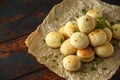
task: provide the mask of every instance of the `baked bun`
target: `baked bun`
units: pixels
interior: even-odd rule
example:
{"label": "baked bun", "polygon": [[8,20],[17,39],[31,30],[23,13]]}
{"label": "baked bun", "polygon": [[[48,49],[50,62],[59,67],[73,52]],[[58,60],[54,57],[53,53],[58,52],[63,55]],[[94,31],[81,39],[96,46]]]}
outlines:
{"label": "baked bun", "polygon": [[62,26],[61,28],[60,26],[59,32],[63,35],[65,39],[69,38],[69,36],[65,33],[64,28],[64,26]]}
{"label": "baked bun", "polygon": [[112,26],[113,34],[113,38],[116,39],[120,39],[120,24],[116,24]]}
{"label": "baked bun", "polygon": [[80,68],[81,64],[80,60],[77,56],[73,55],[70,55],[66,56],[63,60],[63,65],[66,70],[71,71],[78,71]]}
{"label": "baked bun", "polygon": [[88,33],[92,31],[95,27],[95,22],[94,18],[91,17],[87,15],[83,15],[83,16],[78,19],[77,19],[79,30],[84,33]]}
{"label": "baked bun", "polygon": [[70,43],[73,44],[71,45],[78,49],[82,49],[87,48],[89,44],[89,40],[87,35],[83,33],[79,32],[77,32],[73,34],[70,39]]}
{"label": "baked bun", "polygon": [[93,55],[93,56],[88,58],[84,58],[80,57],[81,62],[90,62],[94,60],[95,59],[95,55]]}
{"label": "baked bun", "polygon": [[113,47],[111,43],[107,42],[107,43],[101,46],[96,47],[94,48],[96,55],[98,55],[100,57],[108,57],[112,55],[114,51]]}
{"label": "baked bun", "polygon": [[68,21],[65,25],[65,26],[64,30],[66,34],[70,37],[74,32],[79,31],[77,22],[75,21]]}
{"label": "baked bun", "polygon": [[48,33],[45,39],[46,41],[46,43],[49,47],[56,48],[60,47],[62,43],[64,40],[64,36],[58,32],[52,32]]}
{"label": "baked bun", "polygon": [[68,39],[64,41],[60,48],[61,53],[65,56],[75,54],[76,52],[76,48],[71,45],[70,40],[71,39]]}
{"label": "baked bun", "polygon": [[96,19],[100,17],[102,17],[102,12],[98,9],[91,9],[93,10],[88,10],[86,14],[87,15],[88,15]]}
{"label": "baked bun", "polygon": [[90,40],[90,44],[95,47],[98,46],[103,45],[106,41],[107,36],[105,32],[103,30],[99,29],[97,29],[93,30],[90,34],[89,32],[88,36]]}
{"label": "baked bun", "polygon": [[112,32],[109,28],[105,27],[103,30],[106,34],[106,38],[107,36],[106,41],[107,42],[111,41],[112,37]]}
{"label": "baked bun", "polygon": [[80,59],[82,62],[89,62],[93,60],[95,56],[93,55],[95,54],[92,48],[91,47],[87,47],[87,48],[81,50],[77,50],[77,55]]}

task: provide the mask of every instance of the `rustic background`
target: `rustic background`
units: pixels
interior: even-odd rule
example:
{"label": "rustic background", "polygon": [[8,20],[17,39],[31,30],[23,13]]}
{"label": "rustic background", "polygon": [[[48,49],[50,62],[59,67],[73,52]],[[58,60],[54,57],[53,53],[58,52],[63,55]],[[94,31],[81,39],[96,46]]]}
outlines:
{"label": "rustic background", "polygon": [[[52,7],[56,4],[61,2],[63,0],[0,0],[0,80],[65,80],[61,78],[54,73],[52,72],[43,65],[38,63],[34,57],[27,52],[27,48],[24,43],[25,40],[28,35],[37,28],[37,26],[41,23]],[[120,68],[112,78],[111,80],[120,80]],[[120,5],[120,1],[118,0],[113,0],[113,4],[115,4]],[[111,3],[112,0],[103,0]]]}

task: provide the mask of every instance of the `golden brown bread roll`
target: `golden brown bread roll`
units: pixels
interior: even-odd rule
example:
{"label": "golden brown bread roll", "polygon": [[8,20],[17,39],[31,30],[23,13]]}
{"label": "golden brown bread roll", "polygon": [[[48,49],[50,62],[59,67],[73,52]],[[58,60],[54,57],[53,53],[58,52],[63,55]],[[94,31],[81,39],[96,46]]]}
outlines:
{"label": "golden brown bread roll", "polygon": [[87,48],[81,50],[77,50],[77,55],[80,59],[82,62],[89,62],[93,60],[95,56],[94,54],[95,54],[92,48],[91,47],[87,47]]}
{"label": "golden brown bread roll", "polygon": [[116,24],[112,26],[113,34],[113,38],[116,39],[120,39],[120,24]]}
{"label": "golden brown bread roll", "polygon": [[64,30],[64,26],[62,26],[61,28],[60,26],[59,32],[63,35],[65,39],[69,38],[69,37],[65,31]]}
{"label": "golden brown bread roll", "polygon": [[81,64],[80,60],[77,56],[73,55],[70,55],[66,56],[63,60],[63,65],[66,70],[71,71],[78,71],[80,68]]}
{"label": "golden brown bread roll", "polygon": [[60,48],[61,53],[65,56],[75,54],[76,52],[76,48],[71,45],[70,40],[71,39],[68,39],[64,41]]}
{"label": "golden brown bread roll", "polygon": [[70,39],[70,43],[73,44],[71,45],[78,49],[83,49],[87,47],[88,47],[89,43],[89,40],[87,35],[86,34],[79,32],[77,32],[73,34]]}
{"label": "golden brown bread roll", "polygon": [[78,19],[77,19],[79,30],[84,33],[88,33],[87,34],[92,31],[95,27],[95,19],[87,15],[83,15],[83,16]]}
{"label": "golden brown bread roll", "polygon": [[107,42],[111,41],[112,37],[112,32],[109,28],[105,27],[103,30],[106,34],[106,42]]}
{"label": "golden brown bread roll", "polygon": [[64,30],[66,34],[70,37],[74,32],[79,31],[77,22],[75,21],[68,21],[65,25],[65,26]]}
{"label": "golden brown bread roll", "polygon": [[100,57],[108,57],[112,55],[114,51],[114,49],[111,43],[108,42],[104,44],[105,45],[99,46],[94,48],[96,54]]}
{"label": "golden brown bread roll", "polygon": [[88,36],[90,40],[90,44],[95,47],[95,46],[99,46],[104,44],[106,41],[107,36],[105,32],[103,30],[99,29],[96,29],[94,30],[88,34]]}
{"label": "golden brown bread roll", "polygon": [[102,17],[102,12],[98,9],[91,9],[93,10],[88,10],[86,14],[87,15],[88,15],[96,19],[100,17]]}
{"label": "golden brown bread roll", "polygon": [[64,36],[58,32],[49,32],[46,37],[46,39],[45,37],[46,43],[49,47],[56,48],[60,47],[62,43],[64,40]]}

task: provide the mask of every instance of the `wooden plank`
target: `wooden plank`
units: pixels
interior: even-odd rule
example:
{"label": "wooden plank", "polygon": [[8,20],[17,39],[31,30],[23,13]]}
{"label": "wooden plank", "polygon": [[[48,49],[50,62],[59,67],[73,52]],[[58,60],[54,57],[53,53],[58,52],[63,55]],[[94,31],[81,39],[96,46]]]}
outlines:
{"label": "wooden plank", "polygon": [[[47,69],[43,70],[37,71],[31,74],[24,76],[22,76],[15,79],[17,80],[66,80],[62,78],[57,75],[51,71]],[[114,76],[110,79],[108,80],[120,80],[120,75],[119,77],[120,73],[120,69],[119,69]]]}
{"label": "wooden plank", "polygon": [[4,7],[8,1],[4,0],[0,0],[0,8]]}
{"label": "wooden plank", "polygon": [[9,79],[13,80],[14,78],[28,74],[38,70],[41,70],[46,68],[45,66],[40,64],[36,61],[35,57],[34,57],[31,55],[27,53],[27,49],[24,49],[16,52],[4,53],[3,52],[4,56],[6,54],[10,54],[9,56],[4,58],[0,58],[0,80],[9,80]]}
{"label": "wooden plank", "polygon": [[[28,35],[26,35],[21,37],[20,37],[16,39],[3,43],[0,44],[0,58],[5,58],[4,54],[5,56],[5,54],[2,53],[8,53],[20,50],[27,48],[24,42]],[[10,55],[10,54],[9,53],[9,55]],[[7,57],[8,57],[8,56],[7,55]]]}
{"label": "wooden plank", "polygon": [[[49,78],[49,75],[47,74],[38,73],[39,72],[46,67],[43,67],[45,66],[39,64],[35,59],[36,58],[30,58],[33,57],[33,56],[27,53],[27,49],[23,50],[22,49],[26,48],[25,44],[24,43],[25,40],[27,36],[28,35],[21,37],[14,40],[13,40],[0,44],[0,72],[1,70],[0,74],[0,76],[1,74],[0,79],[12,79],[17,78],[15,77],[21,78],[24,80],[30,80],[28,79],[32,77],[31,76],[35,78],[36,80],[36,78],[39,79],[39,76],[37,76],[41,74],[45,76],[48,75]],[[119,77],[120,71],[120,67],[119,69],[116,73],[112,78],[111,80],[115,80],[120,79],[120,75]],[[30,66],[35,68],[32,71],[29,65],[27,66],[23,66],[26,65],[28,64],[32,64],[32,66]],[[61,80],[57,78],[59,77],[58,76],[54,76],[54,75],[50,77],[55,78],[55,80]],[[23,59],[22,57],[24,56],[28,56],[27,57]],[[21,71],[20,73],[17,69],[20,69]],[[21,77],[25,77],[24,76],[29,76],[24,78]],[[45,79],[46,80],[52,80],[50,79]],[[12,62],[15,60],[17,62]],[[37,74],[35,71],[38,71]],[[44,76],[42,79],[43,80],[44,80]],[[37,66],[41,65],[40,66],[40,67]],[[49,74],[54,74],[52,73],[51,73]],[[6,67],[7,65],[7,69]],[[9,74],[8,72],[9,70]],[[25,61],[27,62],[24,62]],[[20,64],[21,63],[23,64]],[[36,73],[33,73],[34,72]],[[6,76],[8,77],[5,77]]]}
{"label": "wooden plank", "polygon": [[33,2],[32,2],[33,0],[12,0],[14,1],[9,1],[7,5],[1,9],[0,18],[0,43],[6,41],[17,38],[17,37],[22,36],[31,32],[35,30],[37,27],[43,20],[48,13],[51,8],[57,3],[61,1],[62,0],[46,0],[48,1],[44,0],[36,0]]}
{"label": "wooden plank", "polygon": [[20,78],[20,77],[15,80],[66,80],[60,77],[56,74],[47,69],[44,70],[38,71],[34,73],[27,76],[25,76]]}

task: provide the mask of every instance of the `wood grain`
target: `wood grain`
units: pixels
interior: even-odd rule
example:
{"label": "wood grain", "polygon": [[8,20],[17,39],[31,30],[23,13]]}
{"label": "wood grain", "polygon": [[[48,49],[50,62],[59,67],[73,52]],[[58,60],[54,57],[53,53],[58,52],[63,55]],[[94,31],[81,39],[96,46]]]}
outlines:
{"label": "wood grain", "polygon": [[0,43],[11,40],[29,33],[35,30],[37,27],[43,20],[48,13],[49,11],[52,7],[54,5],[59,2],[61,1],[59,0],[32,0],[14,0],[12,1],[8,1],[8,5],[7,3],[6,6],[2,8],[0,8],[1,13],[0,14]]}
{"label": "wood grain", "polygon": [[15,79],[18,80],[66,80],[60,77],[56,74],[52,72],[48,69],[43,69],[45,70],[38,71],[30,75],[26,76],[25,76],[21,78]]}
{"label": "wood grain", "polygon": [[8,55],[4,58],[0,58],[0,80],[6,80],[13,79],[17,77],[32,73],[32,72],[44,69],[45,68],[46,68],[45,66],[40,64],[36,61],[35,57],[34,57],[31,55],[27,53],[27,49],[23,49],[23,50],[11,52],[9,53],[3,53],[4,55]]}

